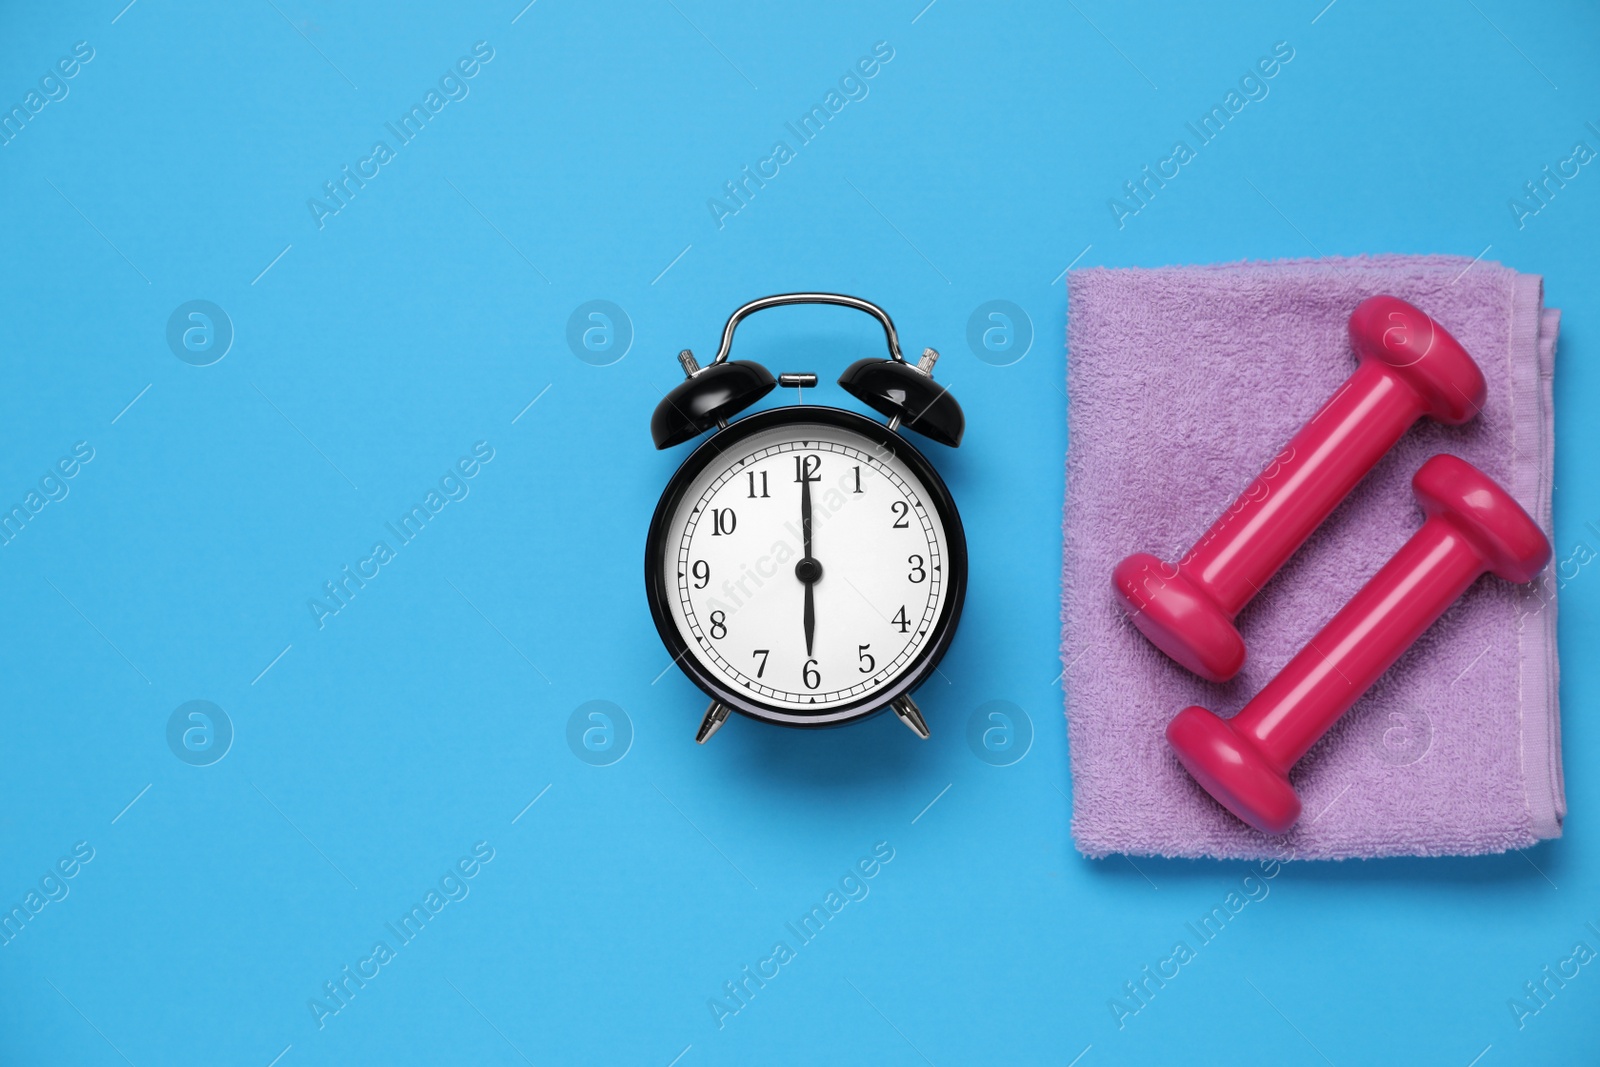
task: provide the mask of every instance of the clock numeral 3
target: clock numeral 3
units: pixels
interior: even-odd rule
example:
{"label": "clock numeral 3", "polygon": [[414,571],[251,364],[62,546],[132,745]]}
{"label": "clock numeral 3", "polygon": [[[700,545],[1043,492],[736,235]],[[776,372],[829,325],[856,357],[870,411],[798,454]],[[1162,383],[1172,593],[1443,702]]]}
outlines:
{"label": "clock numeral 3", "polygon": [[911,567],[908,577],[913,584],[919,584],[926,579],[926,571],[924,567],[924,559],[921,555],[913,554],[907,560]]}
{"label": "clock numeral 3", "polygon": [[907,519],[909,511],[909,505],[903,501],[896,501],[891,504],[891,509],[897,516],[896,520],[892,525],[892,529],[905,529],[910,528]]}
{"label": "clock numeral 3", "polygon": [[[749,488],[748,498],[768,498],[768,475],[766,471],[756,472],[752,471],[747,473]],[[757,494],[757,472],[760,475],[760,492]]]}
{"label": "clock numeral 3", "polygon": [[875,659],[868,651],[870,644],[863,644],[858,646],[858,657],[861,664],[859,668],[861,674],[869,674],[873,673],[876,667]]}
{"label": "clock numeral 3", "polygon": [[802,679],[807,688],[813,690],[819,688],[821,681],[820,673],[816,669],[817,659],[807,659],[802,672]]}
{"label": "clock numeral 3", "polygon": [[721,509],[713,509],[712,513],[713,523],[713,536],[728,535],[734,532],[737,520],[735,512],[731,507]]}
{"label": "clock numeral 3", "polygon": [[758,666],[757,678],[761,678],[764,674],[764,670],[771,650],[763,649],[755,649],[752,654],[753,657],[759,656],[761,661]]}
{"label": "clock numeral 3", "polygon": [[704,560],[698,560],[693,563],[691,570],[692,575],[695,580],[694,587],[698,589],[706,588],[710,579],[710,571],[709,564]]}
{"label": "clock numeral 3", "polygon": [[727,636],[727,631],[725,619],[725,613],[719,610],[711,612],[710,619],[710,634],[713,639],[721,640]]}

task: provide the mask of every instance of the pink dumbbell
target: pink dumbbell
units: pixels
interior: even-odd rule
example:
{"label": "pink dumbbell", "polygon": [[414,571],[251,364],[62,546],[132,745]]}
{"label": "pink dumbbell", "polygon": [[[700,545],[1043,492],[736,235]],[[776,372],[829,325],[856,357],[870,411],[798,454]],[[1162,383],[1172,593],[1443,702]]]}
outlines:
{"label": "pink dumbbell", "polygon": [[1124,559],[1114,571],[1113,584],[1136,627],[1164,653],[1201,677],[1220,683],[1234,676],[1245,662],[1245,645],[1232,620],[1416,420],[1425,415],[1452,425],[1467,422],[1481,409],[1487,393],[1483,376],[1471,357],[1445,329],[1413,305],[1390,295],[1365,299],[1351,315],[1347,329],[1360,366],[1175,566],[1143,552]]}
{"label": "pink dumbbell", "polygon": [[1167,725],[1166,737],[1187,770],[1216,799],[1241,819],[1266,833],[1284,833],[1295,824],[1302,807],[1286,773],[1337,720],[1476,579],[1487,571],[1517,584],[1531,581],[1552,557],[1549,542],[1534,520],[1488,476],[1457,457],[1441,454],[1429,459],[1413,477],[1413,489],[1428,519],[1398,551],[1237,716],[1225,721],[1199,705],[1186,708]]}

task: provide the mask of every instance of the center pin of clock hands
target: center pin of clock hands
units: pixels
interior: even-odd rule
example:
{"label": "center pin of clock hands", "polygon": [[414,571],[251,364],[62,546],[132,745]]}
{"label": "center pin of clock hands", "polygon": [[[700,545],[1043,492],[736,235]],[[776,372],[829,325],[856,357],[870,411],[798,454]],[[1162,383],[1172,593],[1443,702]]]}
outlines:
{"label": "center pin of clock hands", "polygon": [[820,480],[820,475],[813,476],[814,466],[803,458],[800,471],[801,491],[801,523],[803,543],[803,556],[795,565],[795,575],[804,584],[803,626],[808,659],[813,653],[815,623],[814,600],[814,585],[821,578],[823,571],[821,564],[812,554],[812,515],[810,485],[813,480]]}

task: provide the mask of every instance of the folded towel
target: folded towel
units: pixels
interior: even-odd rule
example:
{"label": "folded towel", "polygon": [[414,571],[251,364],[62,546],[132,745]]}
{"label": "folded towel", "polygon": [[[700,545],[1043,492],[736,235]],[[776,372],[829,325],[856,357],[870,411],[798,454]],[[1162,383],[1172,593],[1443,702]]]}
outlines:
{"label": "folded towel", "polygon": [[[1238,711],[1422,523],[1409,478],[1430,455],[1452,452],[1494,477],[1551,534],[1553,357],[1559,312],[1542,307],[1542,280],[1495,264],[1454,257],[1385,256],[1191,268],[1078,270],[1069,274],[1068,450],[1063,589],[1063,659],[1073,783],[1073,834],[1083,854],[1326,858],[1495,853],[1559,835],[1565,811],[1559,746],[1554,573],[1525,588],[1488,577],[1477,582],[1299,763],[1290,775],[1304,803],[1301,822],[1281,840],[1259,833],[1232,816],[1192,782],[1164,741],[1163,727],[1185,705],[1201,704],[1226,717]],[[1412,302],[1445,326],[1476,359],[1488,383],[1488,403],[1479,417],[1461,428],[1420,420],[1236,620],[1250,652],[1244,671],[1226,685],[1205,683],[1156,651],[1123,616],[1110,585],[1114,564],[1136,550],[1176,561],[1355,368],[1346,322],[1360,300],[1384,292]]]}

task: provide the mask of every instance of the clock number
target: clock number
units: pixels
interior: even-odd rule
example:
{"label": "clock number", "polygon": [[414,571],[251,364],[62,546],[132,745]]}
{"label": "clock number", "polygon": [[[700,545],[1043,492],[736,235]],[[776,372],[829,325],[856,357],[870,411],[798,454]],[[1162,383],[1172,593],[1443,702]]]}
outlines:
{"label": "clock number", "polygon": [[891,621],[891,623],[899,628],[899,632],[903,634],[907,633],[909,629],[909,621],[906,614],[906,607],[902,605],[899,611]]}
{"label": "clock number", "polygon": [[858,657],[861,664],[859,668],[861,674],[872,674],[876,667],[875,659],[868,651],[870,644],[863,644],[858,646]]}
{"label": "clock number", "polygon": [[864,492],[861,485],[861,467],[858,465],[854,465],[854,485],[853,494],[860,494]]}
{"label": "clock number", "polygon": [[727,634],[725,615],[723,611],[718,610],[711,613],[710,618],[710,634],[713,639],[719,640],[725,638]]}
{"label": "clock number", "polygon": [[814,668],[818,661],[814,659],[807,659],[802,672],[802,679],[807,688],[813,690],[819,688],[821,681],[820,673]]}
{"label": "clock number", "polygon": [[713,523],[713,536],[729,535],[734,531],[736,524],[736,515],[732,507],[722,509],[713,509],[712,513]]}
{"label": "clock number", "polygon": [[748,498],[768,498],[768,475],[766,471],[760,471],[760,493],[756,493],[756,476],[758,472],[750,471],[747,475],[749,482],[749,489]]}
{"label": "clock number", "polygon": [[763,676],[765,667],[771,650],[763,649],[753,650],[752,657],[759,656],[761,661],[758,666],[757,679]]}
{"label": "clock number", "polygon": [[820,470],[821,458],[817,454],[795,455],[795,482],[799,483],[820,480]]}
{"label": "clock number", "polygon": [[695,580],[694,588],[701,589],[706,588],[709,583],[710,575],[709,564],[704,560],[698,560],[693,563],[691,570],[692,575]]}
{"label": "clock number", "polygon": [[896,520],[892,525],[892,529],[905,529],[910,528],[907,519],[909,511],[909,505],[903,501],[896,501],[891,504],[891,509],[897,516]]}
{"label": "clock number", "polygon": [[914,584],[919,584],[925,580],[926,576],[923,556],[914,554],[907,558],[911,568],[908,578]]}

